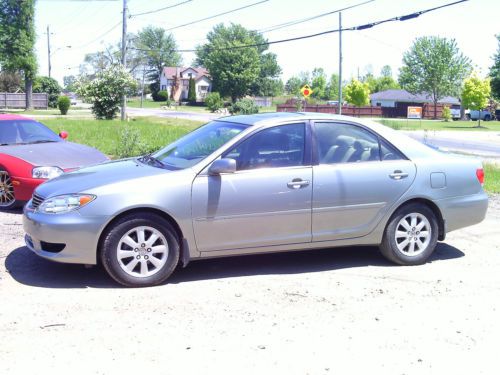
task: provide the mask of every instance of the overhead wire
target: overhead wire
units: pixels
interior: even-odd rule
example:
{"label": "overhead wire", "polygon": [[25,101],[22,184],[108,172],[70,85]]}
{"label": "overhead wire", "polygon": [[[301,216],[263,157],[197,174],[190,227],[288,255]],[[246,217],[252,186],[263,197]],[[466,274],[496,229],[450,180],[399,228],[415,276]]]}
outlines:
{"label": "overhead wire", "polygon": [[194,0],[188,0],[168,6],[154,10],[129,15],[129,18],[141,16],[155,13],[174,8],[179,6],[193,1]]}
{"label": "overhead wire", "polygon": [[[222,47],[211,49],[209,50],[233,50],[257,47],[283,43],[300,40],[307,39],[329,34],[336,33],[342,31],[354,31],[363,30],[389,22],[411,20],[423,14],[469,1],[470,0],[460,0],[454,2],[408,14],[406,15],[394,17],[361,25],[346,28],[329,30],[312,34],[290,38],[272,41],[235,46]],[[181,53],[196,52],[196,49],[180,49],[174,51]],[[144,49],[131,47],[131,49],[147,52],[154,51],[153,49]]]}

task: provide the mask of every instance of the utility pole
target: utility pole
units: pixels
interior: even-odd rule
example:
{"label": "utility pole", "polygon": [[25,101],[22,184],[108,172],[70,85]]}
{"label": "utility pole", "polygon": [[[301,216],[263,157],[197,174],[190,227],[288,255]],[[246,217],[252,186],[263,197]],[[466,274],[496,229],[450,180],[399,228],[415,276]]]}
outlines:
{"label": "utility pole", "polygon": [[[123,10],[122,33],[122,45],[121,49],[122,54],[121,63],[124,68],[126,67],[126,60],[127,38],[127,0],[123,0]],[[124,121],[126,117],[126,97],[124,94],[122,97],[121,116],[121,120]]]}
{"label": "utility pole", "polygon": [[48,76],[50,79],[51,75],[51,57],[50,40],[50,34],[49,25],[47,25],[47,39],[48,57]]}
{"label": "utility pole", "polygon": [[342,113],[342,60],[342,14],[343,13],[339,12],[339,95],[338,110],[338,114],[341,115]]}

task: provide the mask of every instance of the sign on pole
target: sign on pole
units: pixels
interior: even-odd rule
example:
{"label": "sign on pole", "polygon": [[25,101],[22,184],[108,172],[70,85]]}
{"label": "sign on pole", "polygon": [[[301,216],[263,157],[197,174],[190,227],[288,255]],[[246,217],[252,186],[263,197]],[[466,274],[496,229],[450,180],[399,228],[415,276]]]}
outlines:
{"label": "sign on pole", "polygon": [[415,107],[409,106],[407,109],[407,118],[410,119],[422,119],[422,107]]}
{"label": "sign on pole", "polygon": [[300,90],[302,94],[305,98],[309,97],[312,93],[313,91],[310,87],[309,85],[304,85]]}

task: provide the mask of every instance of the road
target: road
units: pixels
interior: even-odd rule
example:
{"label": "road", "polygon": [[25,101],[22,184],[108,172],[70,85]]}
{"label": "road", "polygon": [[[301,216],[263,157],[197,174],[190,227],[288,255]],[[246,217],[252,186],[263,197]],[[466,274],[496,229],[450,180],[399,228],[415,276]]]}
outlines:
{"label": "road", "polygon": [[491,198],[486,220],[478,225],[450,233],[425,266],[403,267],[389,264],[374,247],[345,248],[197,261],[176,271],[168,284],[152,288],[128,289],[117,286],[100,268],[86,269],[82,266],[53,263],[36,257],[23,244],[20,213],[0,213],[0,374],[121,374],[134,372],[144,374],[277,374],[290,375],[319,374],[458,375],[499,374],[498,353],[500,335],[500,196]]}

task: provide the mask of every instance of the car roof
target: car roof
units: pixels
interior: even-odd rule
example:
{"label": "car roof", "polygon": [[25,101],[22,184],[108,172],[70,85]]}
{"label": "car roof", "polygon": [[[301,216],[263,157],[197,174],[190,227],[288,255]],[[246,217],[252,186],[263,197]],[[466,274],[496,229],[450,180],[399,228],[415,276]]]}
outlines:
{"label": "car roof", "polygon": [[0,121],[13,120],[31,120],[31,118],[24,116],[16,114],[0,113]]}

